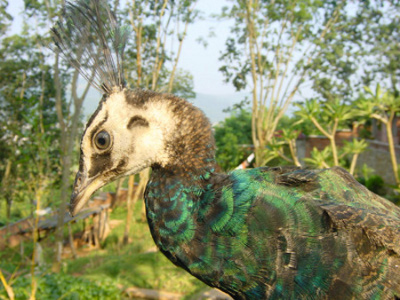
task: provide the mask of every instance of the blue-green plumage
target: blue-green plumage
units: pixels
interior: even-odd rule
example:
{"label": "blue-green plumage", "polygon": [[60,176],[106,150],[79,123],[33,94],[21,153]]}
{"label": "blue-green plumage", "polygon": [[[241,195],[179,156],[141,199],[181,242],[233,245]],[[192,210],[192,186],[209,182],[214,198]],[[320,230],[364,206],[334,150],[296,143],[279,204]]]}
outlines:
{"label": "blue-green plumage", "polygon": [[[392,299],[400,294],[400,258],[399,254],[400,214],[398,207],[375,195],[359,184],[344,169],[336,168],[316,171],[294,168],[260,168],[248,170],[237,170],[226,175],[212,174],[207,181],[181,181],[179,173],[167,176],[162,169],[155,169],[147,188],[146,205],[150,227],[155,241],[165,255],[173,262],[210,285],[221,289],[238,299],[360,299]],[[174,213],[167,209],[165,203],[174,202]],[[192,189],[200,189],[201,193],[192,193]],[[394,239],[388,240],[386,235],[393,235]]]}

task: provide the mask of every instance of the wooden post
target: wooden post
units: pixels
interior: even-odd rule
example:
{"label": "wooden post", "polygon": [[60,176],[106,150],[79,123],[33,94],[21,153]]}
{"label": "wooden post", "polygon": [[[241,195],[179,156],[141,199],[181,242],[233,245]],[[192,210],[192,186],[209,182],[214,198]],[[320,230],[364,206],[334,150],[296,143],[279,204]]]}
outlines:
{"label": "wooden post", "polygon": [[99,214],[95,214],[93,217],[93,225],[92,230],[94,245],[97,249],[98,248],[100,247],[99,230],[99,223],[100,221]]}

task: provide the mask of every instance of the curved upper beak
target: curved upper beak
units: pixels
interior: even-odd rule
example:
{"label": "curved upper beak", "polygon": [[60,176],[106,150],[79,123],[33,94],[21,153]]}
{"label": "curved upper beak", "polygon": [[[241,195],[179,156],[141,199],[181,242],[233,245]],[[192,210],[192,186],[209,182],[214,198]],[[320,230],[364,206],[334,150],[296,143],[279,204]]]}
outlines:
{"label": "curved upper beak", "polygon": [[77,172],[76,176],[70,202],[70,213],[73,217],[78,213],[89,200],[91,196],[94,192],[105,184],[103,180],[97,176],[90,178],[87,177],[87,172],[84,170]]}

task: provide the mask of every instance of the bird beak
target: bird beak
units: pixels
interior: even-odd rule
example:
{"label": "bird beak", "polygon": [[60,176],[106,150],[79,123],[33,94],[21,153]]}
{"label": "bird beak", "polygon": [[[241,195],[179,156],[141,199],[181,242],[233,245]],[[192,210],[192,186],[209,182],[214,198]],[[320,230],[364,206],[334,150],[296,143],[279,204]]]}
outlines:
{"label": "bird beak", "polygon": [[91,178],[87,178],[87,171],[79,171],[76,176],[70,202],[70,215],[75,216],[89,200],[92,194],[106,183],[98,176]]}

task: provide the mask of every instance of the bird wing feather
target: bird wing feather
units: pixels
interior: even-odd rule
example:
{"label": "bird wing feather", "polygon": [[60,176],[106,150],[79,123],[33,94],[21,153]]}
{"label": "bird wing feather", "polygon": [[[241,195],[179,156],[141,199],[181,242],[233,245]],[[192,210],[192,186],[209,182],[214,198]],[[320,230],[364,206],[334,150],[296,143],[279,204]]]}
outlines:
{"label": "bird wing feather", "polygon": [[[318,298],[337,296],[346,299],[358,298],[356,290],[364,297],[377,296],[389,298],[400,294],[400,209],[388,201],[370,192],[340,167],[322,170],[311,170],[292,167],[279,167],[277,168],[261,168],[243,171],[234,171],[226,177],[220,177],[214,184],[219,193],[208,206],[204,215],[207,223],[219,225],[210,227],[213,233],[213,244],[226,252],[219,254],[217,250],[214,255],[226,255],[231,259],[219,265],[227,270],[242,266],[251,266],[241,276],[245,279],[241,284],[234,279],[220,274],[219,281],[234,282],[238,291],[235,297],[258,298],[262,290],[270,299],[288,297],[307,299],[313,294]],[[234,242],[230,239],[222,239],[221,236],[237,237]],[[234,294],[235,288],[226,291]],[[242,283],[252,281],[252,285]]]}

